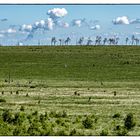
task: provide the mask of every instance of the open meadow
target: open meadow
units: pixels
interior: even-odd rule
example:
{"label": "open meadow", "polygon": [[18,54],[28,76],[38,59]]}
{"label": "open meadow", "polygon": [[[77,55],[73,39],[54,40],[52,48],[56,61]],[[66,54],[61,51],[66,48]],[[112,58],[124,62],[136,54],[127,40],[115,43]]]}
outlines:
{"label": "open meadow", "polygon": [[110,135],[117,136],[131,135],[135,136],[140,135],[140,46],[60,46],[21,46],[19,47],[0,47],[0,135],[37,135],[64,136],[66,135],[71,136],[75,135],[77,136],[82,135],[103,136]]}

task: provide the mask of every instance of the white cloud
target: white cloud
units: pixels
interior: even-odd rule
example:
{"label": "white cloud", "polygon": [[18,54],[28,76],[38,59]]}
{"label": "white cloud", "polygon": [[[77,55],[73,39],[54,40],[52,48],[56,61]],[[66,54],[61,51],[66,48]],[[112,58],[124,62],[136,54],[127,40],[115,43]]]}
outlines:
{"label": "white cloud", "polygon": [[115,24],[130,24],[129,20],[127,16],[123,16],[121,17],[117,17],[115,20],[114,18],[112,22]]}
{"label": "white cloud", "polygon": [[64,22],[63,25],[64,28],[68,28],[69,26],[70,25],[66,22]]}
{"label": "white cloud", "polygon": [[54,19],[63,17],[67,15],[68,13],[66,9],[64,8],[54,8],[49,10],[48,10],[47,14],[51,17],[50,18]]}
{"label": "white cloud", "polygon": [[10,28],[5,32],[8,33],[16,33],[16,30],[11,28]]}
{"label": "white cloud", "polygon": [[33,29],[44,28],[45,28],[46,23],[45,20],[39,20],[41,21],[36,21],[33,26]]}
{"label": "white cloud", "polygon": [[140,35],[140,32],[133,32],[133,34],[138,35]]}
{"label": "white cloud", "polygon": [[136,24],[140,23],[140,19],[133,19],[131,20],[130,21],[131,24]]}
{"label": "white cloud", "polygon": [[33,28],[31,24],[28,25],[24,24],[23,24],[21,28],[22,31],[27,31],[28,32],[32,31]]}
{"label": "white cloud", "polygon": [[48,18],[47,21],[47,27],[49,30],[53,30],[54,23],[53,22],[52,18]]}
{"label": "white cloud", "polygon": [[92,30],[98,30],[102,27],[100,25],[96,25],[89,28]]}
{"label": "white cloud", "polygon": [[82,22],[81,19],[76,19],[72,21],[72,25],[75,26],[81,27]]}

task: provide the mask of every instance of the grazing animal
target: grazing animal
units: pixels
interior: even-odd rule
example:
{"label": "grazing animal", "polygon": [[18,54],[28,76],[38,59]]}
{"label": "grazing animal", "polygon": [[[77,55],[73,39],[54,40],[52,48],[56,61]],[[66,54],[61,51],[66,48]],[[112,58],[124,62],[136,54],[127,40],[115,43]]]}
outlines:
{"label": "grazing animal", "polygon": [[116,96],[116,91],[114,91],[114,96]]}
{"label": "grazing animal", "polygon": [[92,97],[89,97],[88,102],[90,102],[91,98]]}
{"label": "grazing animal", "polygon": [[101,82],[101,85],[103,85],[103,82]]}
{"label": "grazing animal", "polygon": [[26,97],[28,97],[29,96],[27,92]]}
{"label": "grazing animal", "polygon": [[16,91],[17,96],[19,93],[19,91]]}
{"label": "grazing animal", "polygon": [[4,91],[2,91],[2,95],[4,95]]}
{"label": "grazing animal", "polygon": [[74,95],[77,95],[77,91],[76,92],[75,90]]}

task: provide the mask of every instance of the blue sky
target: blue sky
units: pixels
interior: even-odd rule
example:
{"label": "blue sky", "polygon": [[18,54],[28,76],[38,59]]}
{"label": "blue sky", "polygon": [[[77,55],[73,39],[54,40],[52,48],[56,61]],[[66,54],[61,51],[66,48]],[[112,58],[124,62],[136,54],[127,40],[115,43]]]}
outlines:
{"label": "blue sky", "polygon": [[[88,36],[94,40],[97,35],[104,37],[110,37],[119,36],[121,39],[119,44],[124,44],[124,38],[128,36],[129,37],[134,34],[139,39],[140,27],[140,5],[0,5],[0,44],[5,45],[16,45],[19,41],[23,44],[37,44],[39,40],[43,44],[50,44],[51,37],[56,36],[57,39],[64,39],[68,36],[70,36],[72,40],[73,45],[81,36],[85,37],[85,43]],[[52,11],[48,14],[47,14],[50,9]],[[58,11],[59,17],[57,14]],[[39,22],[38,24],[35,22]]]}

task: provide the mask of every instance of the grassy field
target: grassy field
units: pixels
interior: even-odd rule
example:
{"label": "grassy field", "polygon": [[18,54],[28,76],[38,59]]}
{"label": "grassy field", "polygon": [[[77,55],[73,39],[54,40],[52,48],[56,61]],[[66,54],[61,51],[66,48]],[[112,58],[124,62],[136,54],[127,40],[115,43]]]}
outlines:
{"label": "grassy field", "polygon": [[[0,128],[0,135],[140,135],[140,66],[140,50],[139,46],[114,46],[108,47],[101,46],[95,47],[79,46],[59,47],[61,46],[53,47],[48,47],[42,46],[37,47],[33,46],[32,47],[26,46],[28,47],[0,47],[0,111],[1,115],[0,120],[1,123]],[[3,114],[7,112],[7,108],[9,111],[6,115],[11,119],[4,120]],[[20,119],[17,119],[16,114],[18,113]],[[126,127],[128,123],[131,128]],[[18,130],[23,130],[19,132]]]}

